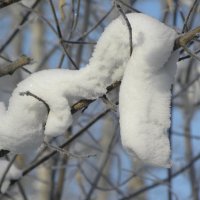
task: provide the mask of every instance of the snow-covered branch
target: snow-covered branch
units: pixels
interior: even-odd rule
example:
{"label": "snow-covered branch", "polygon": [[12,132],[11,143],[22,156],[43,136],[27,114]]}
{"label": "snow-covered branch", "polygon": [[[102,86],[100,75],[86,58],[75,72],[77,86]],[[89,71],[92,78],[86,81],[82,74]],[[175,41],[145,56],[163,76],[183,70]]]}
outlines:
{"label": "snow-covered branch", "polygon": [[[200,34],[200,27],[198,27],[194,29],[193,30],[183,34],[176,39],[174,45],[174,50],[176,50],[184,46],[190,42],[196,37]],[[91,103],[94,101],[93,99],[89,100],[87,99],[83,99],[74,104],[71,108],[71,112],[74,113],[85,108]],[[107,87],[107,92],[109,92],[116,88],[117,87],[119,87],[121,83],[121,81],[118,81],[114,83]]]}
{"label": "snow-covered branch", "polygon": [[[72,113],[84,107],[97,98],[104,95],[122,79],[122,83],[120,89],[120,98],[119,102],[121,133],[122,144],[132,153],[138,157],[141,161],[160,166],[169,167],[169,162],[170,148],[167,136],[167,130],[170,126],[170,89],[174,79],[176,69],[177,53],[172,53],[177,34],[173,29],[154,19],[143,14],[134,13],[126,15],[132,29],[132,40],[133,52],[130,58],[130,34],[124,19],[120,17],[112,22],[106,29],[100,38],[88,65],[80,70],[70,70],[58,69],[46,70],[35,73],[20,83],[13,93],[7,110],[2,103],[0,116],[3,123],[0,126],[0,148],[11,151],[15,153],[28,153],[39,147],[45,138],[54,137],[64,133],[68,127],[72,124]],[[48,104],[49,110],[45,109]],[[78,101],[80,102],[74,105]]]}

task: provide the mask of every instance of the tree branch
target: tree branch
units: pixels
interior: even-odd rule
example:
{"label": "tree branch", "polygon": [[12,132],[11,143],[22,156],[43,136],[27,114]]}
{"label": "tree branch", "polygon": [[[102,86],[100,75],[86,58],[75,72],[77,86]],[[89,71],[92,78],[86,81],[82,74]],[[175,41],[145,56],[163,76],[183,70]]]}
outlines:
{"label": "tree branch", "polygon": [[186,46],[188,43],[189,42],[199,35],[200,33],[200,26],[196,28],[191,31],[188,32],[182,35],[176,39],[174,47],[174,50],[177,50],[178,48]]}
{"label": "tree branch", "polygon": [[4,76],[9,74],[10,75],[14,73],[17,69],[23,67],[23,66],[31,63],[32,59],[24,55],[21,56],[16,60],[9,64],[5,66],[0,66],[0,77]]}
{"label": "tree branch", "polygon": [[0,3],[0,9],[6,7],[10,5],[18,2],[22,0],[1,0]]}

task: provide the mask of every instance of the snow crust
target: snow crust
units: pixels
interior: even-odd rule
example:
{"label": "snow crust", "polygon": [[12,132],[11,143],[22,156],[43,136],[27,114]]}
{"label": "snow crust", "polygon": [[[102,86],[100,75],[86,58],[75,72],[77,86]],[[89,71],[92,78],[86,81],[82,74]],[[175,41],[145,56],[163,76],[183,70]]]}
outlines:
{"label": "snow crust", "polygon": [[[20,83],[12,94],[7,111],[5,111],[4,107],[1,103],[0,108],[4,114],[0,114],[1,119],[0,130],[0,148],[9,150],[16,153],[29,153],[40,146],[45,136],[54,137],[64,133],[72,122],[70,107],[73,103],[81,99],[94,99],[106,93],[106,87],[115,82],[123,78],[120,94],[120,113],[121,135],[123,144],[137,155],[142,160],[156,165],[165,166],[169,164],[168,161],[170,151],[169,144],[166,133],[170,125],[170,114],[169,110],[170,94],[170,88],[173,81],[176,68],[175,62],[177,56],[171,54],[173,47],[174,41],[177,36],[175,31],[158,21],[150,17],[143,14],[134,13],[127,15],[133,30],[133,53],[130,59],[129,50],[129,34],[126,24],[121,17],[116,19],[105,29],[96,46],[88,65],[84,68],[77,71],[60,69],[45,70],[35,73]],[[20,93],[28,91],[42,99],[49,105],[50,109],[49,115],[44,104],[31,96],[21,96]]]}
{"label": "snow crust", "polygon": [[[8,173],[7,173],[2,186],[1,188],[1,192],[4,193],[5,193],[8,188],[9,185],[11,180],[15,180],[19,179],[22,175],[22,171],[17,168],[13,165],[12,165],[9,170]],[[0,180],[1,180],[6,170],[8,165],[9,165],[9,162],[5,160],[0,160]]]}

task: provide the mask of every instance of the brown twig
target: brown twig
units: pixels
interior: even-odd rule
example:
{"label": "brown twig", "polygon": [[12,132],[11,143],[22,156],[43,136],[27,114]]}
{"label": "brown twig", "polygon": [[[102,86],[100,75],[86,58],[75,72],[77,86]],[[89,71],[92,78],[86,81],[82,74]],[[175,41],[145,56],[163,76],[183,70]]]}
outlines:
{"label": "brown twig", "polygon": [[17,155],[15,155],[12,160],[11,160],[6,168],[5,172],[4,172],[0,182],[0,191],[1,189],[3,184],[7,174],[8,174],[9,171],[13,164],[16,159]]}
{"label": "brown twig", "polygon": [[121,0],[117,0],[129,10],[133,12],[139,13],[143,13],[141,11],[132,7],[123,1]]}
{"label": "brown twig", "polygon": [[31,63],[32,59],[24,55],[21,56],[16,60],[11,63],[7,64],[9,65],[4,66],[0,66],[0,77],[4,76],[9,74],[10,75],[14,73],[18,68],[22,68],[23,66]]}
{"label": "brown twig", "polygon": [[124,19],[126,23],[128,29],[129,35],[129,40],[130,54],[131,57],[133,49],[132,32],[132,28],[130,23],[126,15],[122,9],[123,8],[119,5],[121,4],[118,4],[116,0],[115,1],[115,3],[116,7]]}
{"label": "brown twig", "polygon": [[[84,99],[82,100],[81,100],[73,105],[71,108],[71,113],[73,114],[78,111],[83,109],[96,100],[97,99],[90,100]],[[119,86],[120,86],[121,82],[122,81],[118,81],[114,83],[107,87],[107,93],[111,91]]]}
{"label": "brown twig", "polygon": [[[21,29],[20,27],[25,24],[25,23],[28,19],[31,14],[31,11],[29,11],[23,18],[18,25],[18,26],[9,37],[3,44],[0,48],[0,53],[4,51],[7,46],[8,48],[8,46],[13,40],[20,31]],[[41,0],[37,0],[33,5],[31,8],[33,9],[38,5]]]}
{"label": "brown twig", "polygon": [[57,17],[56,11],[52,0],[49,0],[50,5],[53,15],[56,26],[57,31],[59,39],[60,39],[60,43],[63,48],[64,51],[70,61],[76,70],[77,68],[78,70],[78,67],[73,59],[69,54],[68,50],[64,44],[63,42],[63,38],[61,29],[58,18]]}
{"label": "brown twig", "polygon": [[199,4],[199,0],[195,0],[186,18],[184,23],[182,33],[183,33],[187,30],[188,24],[189,21],[194,12],[198,5]]}
{"label": "brown twig", "polygon": [[36,95],[30,92],[31,91],[25,91],[27,92],[23,92],[19,93],[19,95],[24,96],[32,96],[33,97],[44,104],[47,109],[48,114],[50,112],[50,108],[48,104],[42,99]]}
{"label": "brown twig", "polygon": [[114,6],[112,6],[106,14],[93,26],[86,32],[83,33],[77,40],[77,41],[81,41],[82,40],[97,28],[106,18],[110,15],[114,8]]}
{"label": "brown twig", "polygon": [[[179,60],[180,61],[191,58],[191,56],[189,55],[185,55],[187,56],[180,57]],[[198,50],[193,53],[196,54],[200,53],[200,49],[198,49]]]}

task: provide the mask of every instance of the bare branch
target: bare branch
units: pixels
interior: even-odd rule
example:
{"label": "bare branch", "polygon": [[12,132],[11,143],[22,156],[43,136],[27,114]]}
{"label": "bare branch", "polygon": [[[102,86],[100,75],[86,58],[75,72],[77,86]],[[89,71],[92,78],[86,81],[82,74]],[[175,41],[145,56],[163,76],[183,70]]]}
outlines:
{"label": "bare branch", "polygon": [[[82,100],[81,100],[73,105],[71,108],[72,115],[73,114],[76,112],[85,108],[91,103],[95,101],[95,99],[91,100],[84,99]],[[111,91],[119,86],[120,86],[121,82],[119,81],[116,82],[107,87],[107,93]]]}
{"label": "bare branch", "polygon": [[6,7],[10,5],[18,2],[22,0],[1,0],[0,3],[0,9]]}
{"label": "bare branch", "polygon": [[10,75],[14,73],[18,68],[22,68],[23,66],[31,63],[32,59],[24,55],[20,57],[15,61],[14,61],[11,63],[5,66],[0,66],[0,77],[4,76],[9,74]]}

